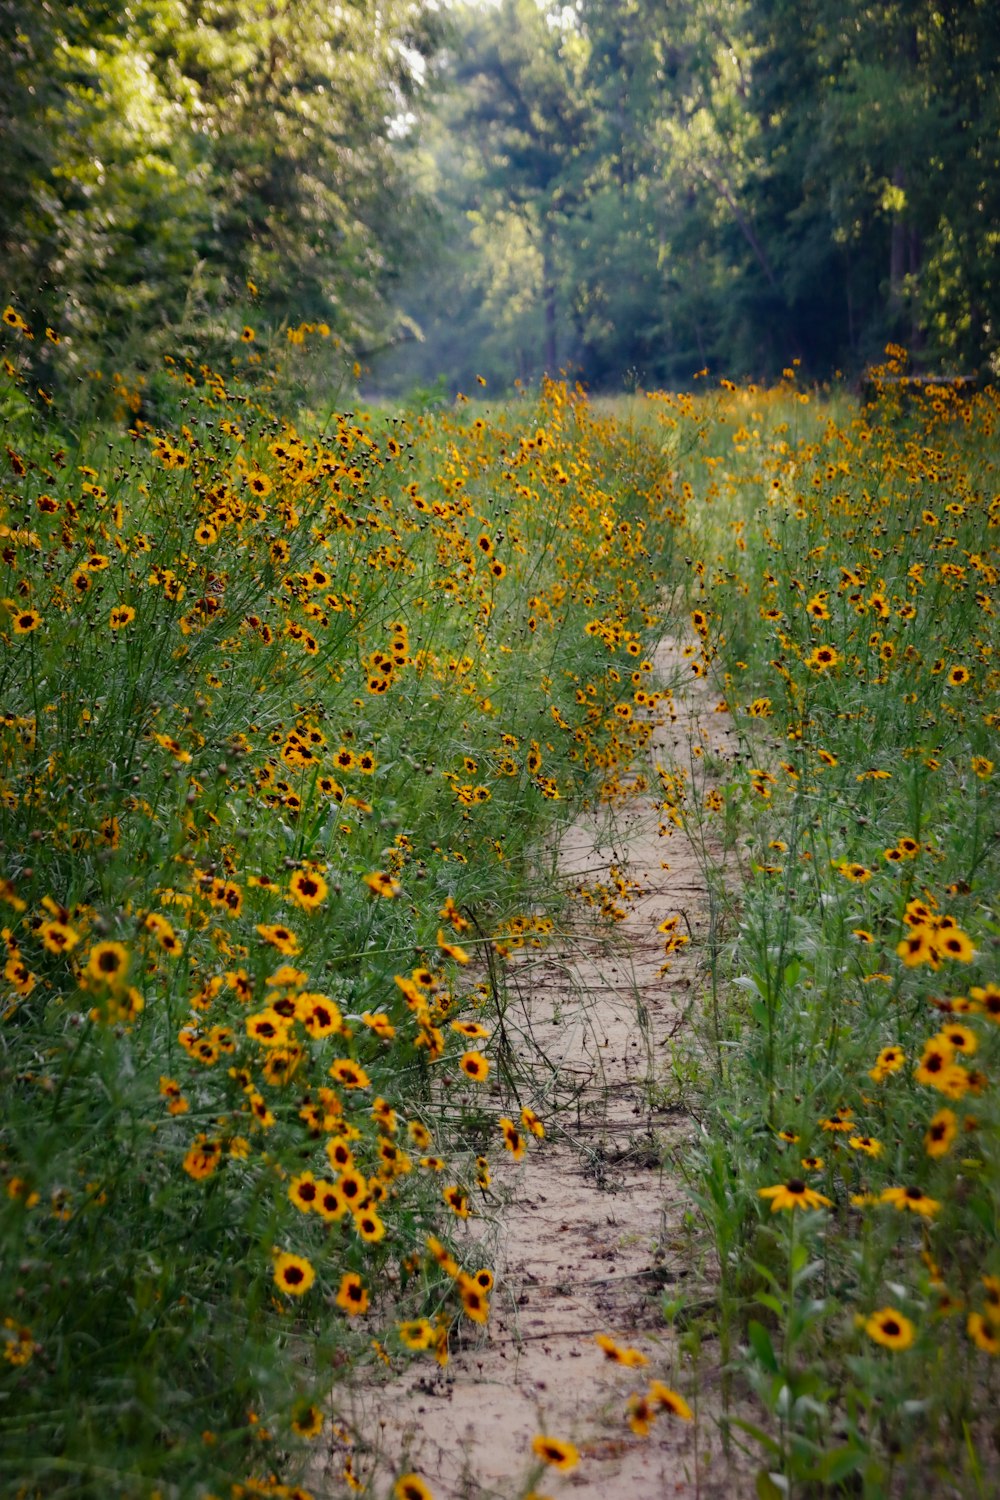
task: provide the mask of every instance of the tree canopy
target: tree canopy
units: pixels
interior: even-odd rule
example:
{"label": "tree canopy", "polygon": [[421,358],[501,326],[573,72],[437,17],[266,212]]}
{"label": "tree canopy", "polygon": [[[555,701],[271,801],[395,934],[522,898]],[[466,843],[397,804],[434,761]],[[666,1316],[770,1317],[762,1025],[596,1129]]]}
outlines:
{"label": "tree canopy", "polygon": [[[61,352],[39,348],[37,357],[71,369],[104,356],[124,364],[148,359],[162,345],[213,337],[222,311],[247,303],[268,323],[320,319],[361,358],[388,346],[372,373],[381,389],[444,376],[462,385],[479,372],[504,383],[566,368],[599,386],[686,379],[700,367],[767,376],[797,357],[812,376],[857,370],[891,338],[907,343],[927,366],[987,371],[997,358],[1000,288],[1000,9],[987,0],[573,0],[496,0],[442,10],[429,0],[74,0],[0,0],[0,124],[7,146],[1,161],[0,271],[10,300],[63,335]],[[395,349],[399,329],[419,330],[419,340]]]}

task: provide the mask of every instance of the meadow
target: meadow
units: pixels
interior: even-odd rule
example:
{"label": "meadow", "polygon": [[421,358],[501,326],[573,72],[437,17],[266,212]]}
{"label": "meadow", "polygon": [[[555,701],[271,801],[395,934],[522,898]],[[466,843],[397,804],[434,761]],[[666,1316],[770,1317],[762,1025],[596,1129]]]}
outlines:
{"label": "meadow", "polygon": [[[668,703],[648,656],[661,634],[688,632],[690,671],[712,679],[745,744],[739,758],[714,765],[700,744],[671,768],[670,814],[703,849],[718,915],[691,1042],[705,1129],[688,1185],[714,1251],[719,1292],[701,1333],[721,1340],[732,1390],[752,1395],[757,1415],[717,1419],[760,1457],[757,1494],[890,1493],[931,1472],[957,1493],[989,1494],[995,1472],[994,1357],[1000,1350],[996,1064],[1000,995],[996,965],[997,754],[995,394],[904,396],[890,383],[875,408],[797,390],[794,368],[773,391],[730,386],[602,404],[564,383],[497,405],[479,389],[436,411],[344,412],[303,399],[293,363],[328,348],[323,326],[301,325],[279,351],[252,329],[234,330],[226,361],[168,360],[153,390],[95,377],[92,421],[34,399],[22,372],[33,329],[10,307],[0,401],[4,416],[0,867],[6,978],[1,996],[0,1493],[21,1496],[292,1496],[317,1442],[341,1452],[343,1492],[365,1491],[364,1438],[339,1422],[337,1391],[367,1368],[437,1360],[486,1324],[497,1268],[479,1263],[470,1227],[498,1156],[544,1150],[545,1101],[528,1095],[505,1008],[504,963],[559,930],[574,897],[545,879],[541,855],[582,807],[622,796]],[[407,1500],[433,1493],[433,1476],[401,1475],[395,1490]]]}
{"label": "meadow", "polygon": [[721,938],[708,959],[712,983],[702,1042],[710,1064],[714,1124],[693,1183],[716,1245],[722,1344],[753,1391],[760,1416],[736,1425],[763,1450],[758,1494],[910,1493],[916,1483],[936,1494],[993,1494],[996,1482],[995,1357],[1000,1351],[996,1065],[1000,1003],[997,969],[998,694],[996,529],[999,525],[996,394],[907,389],[905,351],[890,345],[872,407],[850,409],[797,392],[792,367],[778,391],[723,390],[707,429],[692,544],[692,626],[703,644],[694,670],[713,674],[740,733],[741,752],[730,765],[706,769],[700,746],[692,747],[688,819],[709,855],[712,832],[739,867],[735,884],[714,860]]}
{"label": "meadow", "polygon": [[[236,370],[168,361],[157,400],[174,406],[174,424],[145,420],[139,390],[108,381],[108,420],[67,431],[32,414],[20,375],[19,348],[34,331],[9,307],[3,528],[3,881],[2,1134],[3,1493],[52,1495],[277,1492],[329,1422],[330,1390],[363,1360],[448,1359],[449,1340],[487,1319],[493,1268],[470,1263],[465,1222],[489,1186],[491,1156],[532,1147],[545,1128],[517,1088],[517,1057],[504,1031],[502,963],[522,945],[544,943],[564,900],[538,873],[534,853],[585,800],[616,784],[648,736],[658,700],[643,647],[655,631],[677,520],[653,456],[590,416],[580,393],[552,384],[509,423],[458,410],[407,419],[338,414],[303,431],[270,403],[275,371],[248,329],[236,337]],[[307,326],[286,347],[303,357],[325,332]],[[344,1483],[354,1482],[346,1431]]]}

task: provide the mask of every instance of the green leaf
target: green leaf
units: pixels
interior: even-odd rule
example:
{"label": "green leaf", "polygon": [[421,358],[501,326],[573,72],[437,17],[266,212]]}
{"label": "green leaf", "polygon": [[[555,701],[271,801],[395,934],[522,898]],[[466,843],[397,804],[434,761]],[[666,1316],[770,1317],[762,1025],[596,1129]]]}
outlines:
{"label": "green leaf", "polygon": [[775,1439],[751,1422],[738,1418],[732,1418],[730,1425],[743,1431],[764,1447],[769,1452],[780,1457],[781,1453],[781,1446]]}
{"label": "green leaf", "polygon": [[751,1347],[759,1362],[771,1373],[776,1373],[779,1368],[778,1362],[769,1332],[761,1323],[755,1320],[750,1320],[748,1327],[748,1336]]}
{"label": "green leaf", "polygon": [[861,1466],[865,1456],[862,1450],[852,1446],[841,1446],[824,1454],[817,1468],[817,1478],[827,1484],[838,1484]]}

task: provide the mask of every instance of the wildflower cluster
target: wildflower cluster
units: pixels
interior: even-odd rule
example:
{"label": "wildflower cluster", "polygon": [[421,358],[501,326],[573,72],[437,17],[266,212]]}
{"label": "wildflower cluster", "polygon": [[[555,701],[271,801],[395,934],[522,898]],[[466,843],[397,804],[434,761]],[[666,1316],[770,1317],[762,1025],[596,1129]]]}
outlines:
{"label": "wildflower cluster", "polygon": [[[457,1328],[486,1321],[493,1276],[466,1225],[489,1199],[491,1149],[520,1157],[545,1126],[528,1104],[512,1119],[491,1057],[505,963],[552,932],[561,899],[534,880],[530,853],[543,833],[628,770],[657,713],[643,657],[676,522],[652,457],[627,490],[611,484],[623,438],[570,388],[549,384],[539,405],[494,422],[448,412],[432,418],[333,416],[323,431],[304,431],[265,405],[262,381],[184,361],[166,366],[180,421],[155,429],[127,405],[127,431],[98,430],[87,450],[29,422],[12,432],[0,490],[0,634],[3,640],[0,809],[4,1124],[0,1138],[2,1380],[11,1385],[37,1452],[66,1469],[99,1461],[179,1484],[292,1465],[297,1439],[309,1440],[332,1378],[371,1357],[446,1359]],[[283,1358],[294,1331],[311,1336],[315,1359]],[[16,344],[3,378],[17,391]],[[260,360],[259,330],[241,341]]]}
{"label": "wildflower cluster", "polygon": [[[887,1462],[921,1466],[929,1433],[973,1431],[985,1387],[981,1361],[1000,1351],[1000,1320],[991,1289],[1000,1271],[993,1206],[1000,1170],[997,1151],[1000,990],[996,965],[997,690],[996,623],[1000,577],[991,545],[1000,516],[991,452],[999,416],[995,391],[966,396],[930,386],[902,412],[889,401],[863,412],[812,410],[790,384],[781,392],[734,391],[719,399],[716,445],[738,421],[724,469],[709,452],[696,508],[695,613],[718,654],[714,666],[745,745],[703,808],[723,837],[749,845],[738,933],[721,960],[739,998],[728,1021],[716,1019],[711,1043],[721,1062],[718,1137],[734,1155],[713,1197],[717,1232],[730,1235],[742,1216],[744,1271],[758,1282],[746,1368],[771,1392],[779,1365],[795,1395],[813,1381],[831,1393],[796,1415],[781,1458],[787,1474],[816,1480],[831,1448],[841,1441],[838,1475],[862,1470],[876,1487]],[[834,1386],[854,1392],[847,1425]],[[780,1328],[786,1353],[776,1355],[771,1327]]]}

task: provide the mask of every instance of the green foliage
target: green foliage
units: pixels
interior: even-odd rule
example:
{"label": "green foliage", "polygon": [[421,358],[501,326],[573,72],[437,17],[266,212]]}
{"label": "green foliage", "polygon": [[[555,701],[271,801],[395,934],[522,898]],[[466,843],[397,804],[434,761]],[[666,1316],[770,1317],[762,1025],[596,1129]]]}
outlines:
{"label": "green foliage", "polygon": [[[282,1494],[306,1461],[302,1408],[352,1412],[334,1388],[381,1354],[398,1371],[415,1351],[447,1363],[449,1340],[489,1304],[466,1302],[496,1210],[485,1159],[502,1150],[501,1118],[527,1105],[513,1017],[504,1017],[504,965],[526,945],[543,946],[569,900],[538,869],[537,848],[628,768],[654,729],[645,645],[655,624],[677,515],[665,502],[656,462],[562,386],[487,424],[431,394],[436,410],[383,417],[329,413],[297,423],[271,390],[274,365],[251,339],[236,372],[181,358],[164,366],[157,429],[131,409],[135,388],[117,387],[130,427],[88,424],[72,445],[24,404],[17,375],[33,331],[8,320],[0,398],[9,417],[0,491],[0,751],[0,921],[3,942],[0,1017],[0,1494],[74,1497],[226,1494],[245,1480],[256,1494]],[[344,1278],[358,1277],[368,1308],[345,1303]],[[281,1281],[291,1255],[308,1285]]]}
{"label": "green foliage", "polygon": [[[908,341],[928,365],[986,369],[997,354],[1000,149],[995,82],[1000,55],[1000,22],[993,4],[871,6],[856,0],[687,0],[666,10],[645,0],[586,0],[575,9],[508,2],[500,7],[460,9],[446,76],[453,90],[432,143],[443,214],[434,288],[419,274],[403,297],[427,336],[396,363],[416,372],[446,363],[466,382],[481,349],[511,380],[564,364],[605,388],[620,387],[629,372],[648,386],[689,378],[701,366],[773,377],[796,355],[813,376],[860,369],[893,337]],[[497,255],[511,214],[521,217],[543,265]],[[449,315],[457,299],[471,336],[464,351]],[[485,243],[469,232],[470,216],[488,228]],[[533,310],[526,324],[511,310],[525,303]]]}
{"label": "green foliage", "polygon": [[0,280],[33,321],[57,327],[64,341],[59,355],[40,346],[36,362],[40,378],[56,365],[66,378],[110,357],[116,365],[149,366],[161,350],[183,344],[215,357],[211,340],[219,306],[245,300],[247,281],[258,286],[257,310],[273,325],[308,317],[325,320],[349,346],[367,345],[391,322],[385,298],[394,266],[407,247],[403,224],[412,226],[420,211],[391,141],[415,97],[433,32],[417,0],[394,0],[389,6],[332,8],[315,0],[143,0],[127,9],[103,5],[48,6],[4,0],[14,44],[0,55],[0,113],[11,121],[15,149],[6,151],[0,177],[7,207],[0,247]]}
{"label": "green foliage", "polygon": [[[699,848],[713,859],[713,823],[724,818],[728,839],[727,939],[712,956],[715,1005],[706,1016],[706,1042],[717,1062],[712,1127],[698,1166],[698,1197],[718,1247],[722,1331],[767,1418],[735,1423],[762,1446],[762,1493],[808,1493],[856,1474],[861,1493],[877,1497],[930,1475],[970,1495],[990,1458],[990,1366],[996,1355],[998,1154],[996,1065],[1000,1054],[1000,988],[996,987],[997,787],[996,569],[986,558],[1000,518],[990,479],[998,413],[995,391],[965,400],[942,388],[906,400],[892,384],[866,416],[815,408],[787,387],[775,392],[731,390],[715,404],[713,430],[682,470],[693,490],[692,602],[704,669],[718,673],[738,739],[721,779],[687,801]],[[883,374],[902,374],[898,352]]]}

